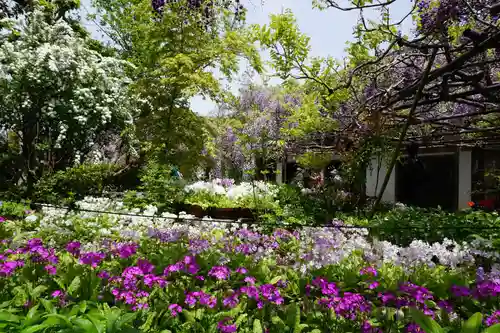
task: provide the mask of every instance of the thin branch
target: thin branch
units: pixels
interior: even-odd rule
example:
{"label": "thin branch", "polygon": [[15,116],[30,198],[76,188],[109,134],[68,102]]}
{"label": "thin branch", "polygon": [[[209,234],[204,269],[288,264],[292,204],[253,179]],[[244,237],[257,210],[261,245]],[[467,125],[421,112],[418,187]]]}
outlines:
{"label": "thin branch", "polygon": [[421,79],[416,93],[414,98],[414,102],[411,108],[406,122],[402,130],[400,135],[398,144],[396,146],[389,166],[383,182],[379,193],[374,203],[373,208],[371,212],[371,217],[375,212],[381,201],[382,196],[386,188],[400,152],[403,141],[410,126],[410,121],[412,118],[415,111],[422,92],[425,86],[427,78],[429,74],[434,63],[435,58],[437,53],[437,49],[434,49]]}

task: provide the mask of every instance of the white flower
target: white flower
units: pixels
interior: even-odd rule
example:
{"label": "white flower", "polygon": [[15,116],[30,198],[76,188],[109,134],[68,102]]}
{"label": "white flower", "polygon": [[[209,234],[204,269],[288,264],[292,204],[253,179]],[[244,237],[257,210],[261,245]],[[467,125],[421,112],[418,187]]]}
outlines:
{"label": "white flower", "polygon": [[38,217],[35,215],[30,215],[26,217],[25,220],[30,222],[34,222],[38,220]]}

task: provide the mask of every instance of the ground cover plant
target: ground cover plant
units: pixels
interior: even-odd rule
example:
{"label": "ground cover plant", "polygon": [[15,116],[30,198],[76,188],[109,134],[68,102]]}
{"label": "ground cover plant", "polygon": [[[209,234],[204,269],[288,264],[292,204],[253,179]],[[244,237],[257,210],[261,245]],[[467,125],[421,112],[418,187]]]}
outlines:
{"label": "ground cover plant", "polygon": [[370,239],[367,230],[348,228],[339,220],[324,228],[305,227],[294,231],[275,229],[269,233],[259,226],[226,224],[207,219],[192,221],[186,216],[179,220],[169,213],[153,216],[157,209],[151,206],[145,211],[128,211],[121,202],[101,198],[88,198],[76,203],[81,209],[112,210],[138,216],[84,212],[77,213],[48,207],[21,220],[6,220],[2,222],[1,266],[0,325],[5,332],[292,332],[419,332],[426,328],[413,309],[418,309],[450,331],[459,331],[467,319],[478,312],[483,314],[480,327],[491,327],[499,321],[500,268],[498,264],[499,254],[478,243],[465,243],[448,240],[431,244],[416,240],[405,247]]}

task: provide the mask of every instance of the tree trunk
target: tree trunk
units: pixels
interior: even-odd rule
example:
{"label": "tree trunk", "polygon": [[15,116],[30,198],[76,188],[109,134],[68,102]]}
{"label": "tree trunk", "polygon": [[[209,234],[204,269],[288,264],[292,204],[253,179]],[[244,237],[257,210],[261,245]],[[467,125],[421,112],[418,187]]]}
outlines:
{"label": "tree trunk", "polygon": [[22,146],[23,170],[26,174],[26,195],[29,199],[33,194],[34,186],[36,182],[36,172],[37,168],[36,147],[37,121],[37,112],[26,112],[23,117],[22,142]]}

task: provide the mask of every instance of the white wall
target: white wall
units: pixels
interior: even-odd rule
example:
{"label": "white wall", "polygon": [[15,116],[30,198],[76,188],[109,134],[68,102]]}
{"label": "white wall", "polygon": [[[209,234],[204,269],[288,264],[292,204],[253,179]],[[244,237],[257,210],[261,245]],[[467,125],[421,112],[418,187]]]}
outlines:
{"label": "white wall", "polygon": [[459,160],[458,173],[458,209],[463,209],[468,207],[468,202],[471,201],[472,173],[472,156],[471,151],[459,151],[459,155],[458,162]]}
{"label": "white wall", "polygon": [[[387,163],[382,162],[379,169],[378,161],[375,156],[371,161],[369,166],[366,172],[366,192],[367,196],[376,197],[380,191],[381,188],[388,169]],[[396,202],[396,192],[395,169],[394,167],[390,176],[389,181],[385,190],[382,197],[382,201],[387,202]],[[377,171],[378,173],[378,185],[377,182]]]}
{"label": "white wall", "polygon": [[276,168],[276,183],[278,184],[282,184],[283,182],[283,164],[282,162],[278,162]]}

